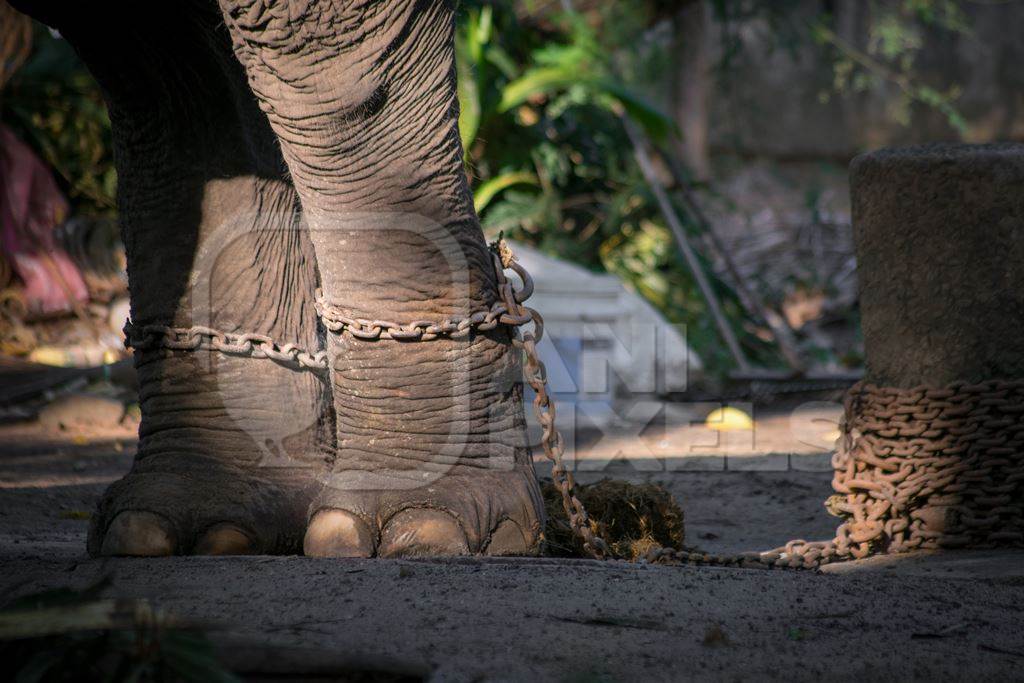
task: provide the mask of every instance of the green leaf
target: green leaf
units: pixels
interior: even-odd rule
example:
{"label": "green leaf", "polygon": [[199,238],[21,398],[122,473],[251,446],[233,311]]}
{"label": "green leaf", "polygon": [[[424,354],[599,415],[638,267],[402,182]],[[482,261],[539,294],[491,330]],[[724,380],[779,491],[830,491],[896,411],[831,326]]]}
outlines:
{"label": "green leaf", "polygon": [[606,108],[614,110],[616,103],[654,139],[663,140],[669,133],[677,132],[676,124],[652,104],[620,83],[610,78],[589,78],[582,74],[572,72],[560,67],[544,67],[530,70],[520,78],[508,84],[503,91],[499,111],[507,111],[527,101],[530,97],[541,94],[549,97],[558,92],[571,89],[581,89],[589,95],[589,99]]}
{"label": "green leaf", "polygon": [[[490,42],[491,34],[493,26],[493,9],[490,5],[486,5],[481,8],[477,25],[477,44],[480,48],[484,45]],[[476,57],[477,61],[481,61],[483,57],[481,48]]]}
{"label": "green leaf", "polygon": [[561,67],[543,67],[529,70],[521,77],[507,84],[502,92],[501,100],[498,107],[498,112],[505,112],[526,102],[530,97],[540,94],[548,95],[559,90],[566,88],[580,79]]}
{"label": "green leaf", "polygon": [[529,172],[505,172],[482,183],[474,192],[474,207],[478,215],[489,204],[494,197],[506,188],[519,184],[526,184],[537,185],[538,181],[535,175]]}
{"label": "green leaf", "polygon": [[673,120],[643,98],[617,82],[606,79],[598,83],[599,87],[618,101],[630,117],[645,130],[648,135],[658,141],[662,140],[671,133],[679,133],[677,126]]}
{"label": "green leaf", "polygon": [[485,57],[489,63],[493,64],[506,78],[510,80],[514,79],[519,70],[514,61],[505,49],[496,45],[490,45],[485,52]]}
{"label": "green leaf", "polygon": [[479,128],[481,116],[481,109],[478,86],[472,68],[464,60],[457,60],[457,94],[460,106],[458,124],[463,149],[467,154],[475,139]]}
{"label": "green leaf", "polygon": [[485,230],[490,234],[494,234],[501,230],[510,230],[522,228],[528,229],[544,218],[548,208],[545,204],[544,197],[510,190],[503,197],[501,201],[496,204],[488,211],[483,223]]}

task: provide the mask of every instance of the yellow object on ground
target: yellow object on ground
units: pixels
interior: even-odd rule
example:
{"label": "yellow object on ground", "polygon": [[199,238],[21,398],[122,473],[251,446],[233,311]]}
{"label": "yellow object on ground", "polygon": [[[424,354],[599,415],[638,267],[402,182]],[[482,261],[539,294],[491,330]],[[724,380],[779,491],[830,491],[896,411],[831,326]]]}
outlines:
{"label": "yellow object on ground", "polygon": [[730,406],[726,406],[714,410],[706,417],[705,426],[710,429],[718,431],[748,431],[753,429],[754,425],[752,418],[743,411]]}
{"label": "yellow object on ground", "polygon": [[78,345],[65,347],[49,346],[41,346],[36,348],[29,353],[27,359],[36,363],[60,367],[80,367],[85,368],[112,364],[119,359],[117,351],[97,345],[86,346]]}
{"label": "yellow object on ground", "polygon": [[36,363],[61,367],[67,367],[71,365],[69,354],[64,349],[50,346],[40,346],[29,353],[28,360]]}

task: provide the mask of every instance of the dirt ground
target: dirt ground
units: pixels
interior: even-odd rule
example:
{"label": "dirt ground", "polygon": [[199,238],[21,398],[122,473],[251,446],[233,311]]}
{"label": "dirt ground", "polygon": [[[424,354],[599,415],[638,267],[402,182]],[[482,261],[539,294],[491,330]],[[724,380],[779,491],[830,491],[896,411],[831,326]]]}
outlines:
{"label": "dirt ground", "polygon": [[[830,567],[825,573],[655,566],[554,559],[429,561],[325,560],[296,557],[89,559],[84,551],[88,515],[105,486],[129,468],[135,443],[130,429],[114,429],[82,436],[48,433],[32,424],[0,427],[0,603],[51,586],[83,587],[109,575],[111,597],[145,598],[177,615],[206,622],[225,661],[252,680],[349,680],[353,671],[374,671],[439,681],[518,680],[707,680],[1024,679],[1024,551],[967,552],[878,559]],[[601,471],[580,474],[583,481],[609,476],[664,483],[685,509],[687,541],[714,552],[771,548],[793,537],[828,538],[835,524],[821,504],[830,491],[827,453],[802,453],[748,453],[742,460],[709,458],[674,467],[671,460],[614,459]],[[766,419],[766,442],[786,447],[780,426]]]}

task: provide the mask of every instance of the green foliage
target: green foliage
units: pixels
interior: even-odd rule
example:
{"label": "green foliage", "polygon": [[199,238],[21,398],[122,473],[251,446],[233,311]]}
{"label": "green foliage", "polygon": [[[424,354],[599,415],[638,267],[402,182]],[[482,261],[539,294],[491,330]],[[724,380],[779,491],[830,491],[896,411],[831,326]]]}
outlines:
{"label": "green foliage", "polygon": [[[522,24],[509,3],[463,7],[458,23],[457,40],[461,132],[477,207],[485,230],[491,238],[500,232],[587,267],[615,273],[663,312],[672,322],[686,324],[692,344],[712,371],[726,371],[732,364],[707,314],[703,298],[679,258],[672,239],[634,161],[633,149],[619,119],[626,114],[657,141],[674,132],[674,123],[616,77],[611,61],[617,37],[607,35],[609,26],[625,26],[610,7],[599,21],[565,13],[542,23]],[[728,288],[716,282],[735,327],[741,330],[743,317]],[[771,362],[764,345],[750,334],[744,339],[754,357]],[[631,26],[618,40],[635,38],[635,26]]]}
{"label": "green foliage", "polygon": [[889,82],[896,85],[900,93],[889,103],[890,116],[897,122],[905,126],[910,124],[911,108],[915,103],[929,107],[942,113],[949,125],[961,135],[967,132],[967,122],[954,105],[962,89],[953,84],[944,90],[928,85],[917,74],[915,68],[917,57],[925,45],[925,30],[938,28],[948,32],[967,33],[969,29],[957,4],[949,0],[906,0],[901,3],[876,9],[877,16],[870,26],[867,44],[862,49],[843,39],[827,25],[828,17],[820,17],[811,24],[811,36],[820,44],[832,48],[833,88],[839,94],[863,92]]}
{"label": "green foliage", "polygon": [[116,174],[113,163],[109,119],[99,88],[67,42],[50,34],[43,26],[35,25],[32,54],[0,94],[0,119],[9,126],[54,169],[59,184],[70,200],[73,213],[100,216],[112,216],[115,209]]}
{"label": "green foliage", "polygon": [[[648,72],[666,55],[648,54],[652,44],[639,39],[654,17],[676,10],[676,4],[663,0],[640,3],[605,3],[583,15],[573,13],[537,18],[522,12],[522,2],[470,0],[460,3],[456,40],[460,131],[477,208],[487,234],[502,232],[590,268],[616,273],[662,311],[673,322],[687,324],[691,342],[712,371],[730,367],[692,278],[677,256],[672,239],[635,164],[620,118],[628,114],[652,139],[661,140],[675,132],[674,124],[618,75],[628,71],[631,84],[642,71],[651,83],[662,83],[666,75]],[[934,31],[955,35],[969,33],[970,25],[958,0],[894,0],[872,3],[870,38],[864,45],[847,45],[831,27],[832,17],[799,0],[712,0],[723,43],[723,66],[743,48],[737,26],[751,19],[763,20],[781,48],[797,53],[816,45],[833,70],[833,93],[856,93],[883,83],[896,83],[899,95],[892,101],[892,116],[908,122],[912,105],[941,110],[953,127],[964,131],[966,124],[956,108],[957,88],[923,82],[917,72],[918,57]],[[109,121],[97,86],[66,43],[37,26],[33,55],[2,92],[0,117],[52,165],[77,214],[113,214],[116,179],[112,161]],[[732,292],[715,280],[726,311],[753,361],[771,365],[778,359],[749,329]]]}
{"label": "green foliage", "polygon": [[474,207],[479,214],[497,194],[506,189],[518,184],[537,185],[536,176],[529,172],[522,171],[518,172],[508,171],[480,183],[474,193]]}
{"label": "green foliage", "polygon": [[761,20],[780,46],[795,53],[809,45],[817,45],[822,49],[816,57],[831,65],[833,76],[832,88],[821,93],[820,98],[825,101],[835,94],[842,96],[859,93],[889,84],[896,86],[894,95],[887,103],[888,115],[903,126],[910,125],[912,108],[917,105],[933,109],[941,113],[951,128],[961,135],[967,132],[968,124],[955,105],[962,89],[956,84],[930,84],[918,68],[918,57],[931,40],[951,39],[959,35],[971,35],[971,24],[963,8],[968,0],[886,0],[864,3],[861,9],[868,22],[866,44],[857,45],[842,37],[834,27],[834,18],[824,5],[818,12],[807,12],[810,4],[796,0],[714,0],[712,4],[726,47],[720,67],[727,70],[731,61],[742,49],[742,38],[738,29],[740,23]]}

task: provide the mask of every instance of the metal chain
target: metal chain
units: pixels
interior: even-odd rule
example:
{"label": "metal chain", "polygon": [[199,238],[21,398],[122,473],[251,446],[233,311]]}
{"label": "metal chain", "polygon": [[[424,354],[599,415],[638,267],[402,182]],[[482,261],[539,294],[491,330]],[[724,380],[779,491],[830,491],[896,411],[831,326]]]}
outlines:
{"label": "metal chain", "polygon": [[838,530],[836,542],[846,545],[853,557],[862,557],[876,551],[897,552],[926,548],[1009,545],[1024,545],[1024,380],[992,380],[974,384],[959,382],[943,387],[890,388],[867,383],[857,384],[846,397],[844,440],[833,461],[835,471],[832,507],[847,520]]}
{"label": "metal chain", "polygon": [[[666,547],[652,549],[646,556],[648,562],[765,568],[813,569],[831,562],[924,548],[1024,543],[1024,380],[953,384],[943,388],[895,389],[859,382],[847,393],[840,445],[832,459],[834,496],[827,501],[831,512],[845,519],[831,541],[794,540],[771,551],[724,555]],[[601,537],[576,493],[575,478],[563,463],[564,443],[556,427],[556,408],[548,392],[546,369],[536,350],[544,331],[542,315],[523,304],[533,292],[533,280],[501,239],[491,246],[499,297],[488,309],[438,322],[421,320],[405,324],[352,317],[318,293],[316,308],[327,330],[365,340],[428,341],[442,337],[458,339],[505,324],[515,329],[533,323],[533,328],[512,337],[512,344],[525,353],[524,378],[535,393],[533,408],[542,430],[541,447],[552,464],[552,479],[559,490],[570,526],[592,558],[610,559],[609,543]],[[176,350],[210,349],[229,354],[272,359],[298,368],[322,372],[328,368],[326,351],[309,352],[291,344],[279,345],[266,335],[225,333],[206,327],[174,328],[161,325],[136,326],[130,321],[125,325],[126,345],[141,350],[161,348]],[[516,273],[524,285],[517,291],[505,274],[506,269]]]}
{"label": "metal chain", "polygon": [[[942,387],[893,388],[862,382],[849,389],[845,401],[841,441],[832,461],[834,494],[826,503],[830,511],[843,519],[833,540],[817,542],[794,541],[758,557],[758,563],[779,567],[815,568],[839,560],[860,559],[876,554],[938,548],[1024,546],[1024,380],[993,380],[974,384],[958,382]],[[655,550],[649,560],[687,561],[668,549]]]}
{"label": "metal chain", "polygon": [[292,344],[279,345],[269,336],[251,333],[229,333],[198,325],[186,328],[177,328],[158,324],[138,325],[129,320],[124,326],[125,346],[141,351],[160,349],[179,351],[213,350],[227,354],[272,360],[299,369],[325,373],[328,367],[326,350],[311,352]]}
{"label": "metal chain", "polygon": [[[516,262],[511,251],[502,240],[491,246],[498,280],[499,297],[518,320],[527,316],[534,324],[533,329],[522,333],[521,338],[513,338],[513,345],[523,350],[525,355],[524,377],[535,393],[533,405],[535,415],[542,428],[541,443],[545,456],[552,462],[552,480],[560,492],[564,510],[574,533],[582,540],[584,549],[595,559],[611,559],[609,544],[590,522],[586,509],[576,494],[575,478],[563,463],[564,442],[556,427],[556,408],[548,393],[546,369],[540,358],[536,348],[543,335],[543,319],[537,311],[522,304],[533,289],[531,278],[524,268]],[[797,541],[768,553],[752,553],[721,555],[667,547],[655,548],[648,552],[646,559],[650,562],[746,567],[805,566],[811,557],[818,558],[829,554],[826,549],[818,549],[819,544]],[[519,275],[524,284],[523,290],[517,292],[504,274],[507,268]]]}
{"label": "metal chain", "polygon": [[[1024,543],[1024,381],[993,381],[977,384],[957,383],[941,389],[922,387],[906,390],[859,383],[847,393],[840,446],[833,458],[835,495],[827,501],[832,512],[845,519],[832,540],[822,541],[793,540],[771,551],[722,555],[665,547],[653,549],[645,558],[651,562],[770,568],[813,569],[832,562],[863,558],[875,553],[895,553],[921,548]],[[543,430],[541,444],[553,466],[552,475],[572,528],[592,556],[600,560],[609,556],[609,546],[590,523],[585,509],[576,495],[574,478],[561,461],[565,448],[555,425],[555,407],[547,392],[545,368],[535,348],[544,331],[540,314],[522,304],[526,297],[516,294],[503,271],[512,268],[532,291],[532,281],[502,241],[494,247],[500,297],[518,318],[530,315],[535,327],[512,342],[525,351],[524,377],[535,392],[534,411]]]}
{"label": "metal chain", "polygon": [[[523,318],[533,322],[533,329],[523,332],[519,338],[513,336],[512,345],[523,350],[525,355],[524,378],[535,393],[533,407],[535,415],[542,428],[541,444],[546,457],[552,462],[552,480],[561,493],[563,507],[572,530],[583,542],[584,549],[596,559],[606,559],[610,553],[608,543],[592,528],[586,510],[576,494],[574,476],[563,464],[564,442],[556,426],[556,408],[548,393],[546,367],[539,357],[536,346],[543,336],[543,319],[535,309],[526,307],[523,303],[533,290],[532,280],[526,270],[516,262],[505,241],[500,240],[491,247],[497,276],[499,298],[517,321]],[[519,275],[524,284],[523,289],[517,292],[505,275],[505,269],[510,269]]]}
{"label": "metal chain", "polygon": [[391,339],[401,341],[429,341],[442,337],[457,339],[466,337],[475,331],[491,331],[500,324],[516,326],[530,322],[531,318],[512,314],[503,302],[497,300],[489,309],[475,311],[467,316],[447,318],[441,321],[419,320],[404,324],[383,320],[372,320],[352,317],[346,314],[342,308],[328,303],[323,295],[318,293],[315,307],[327,330],[340,334],[346,332],[361,340]]}

